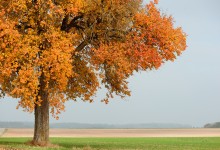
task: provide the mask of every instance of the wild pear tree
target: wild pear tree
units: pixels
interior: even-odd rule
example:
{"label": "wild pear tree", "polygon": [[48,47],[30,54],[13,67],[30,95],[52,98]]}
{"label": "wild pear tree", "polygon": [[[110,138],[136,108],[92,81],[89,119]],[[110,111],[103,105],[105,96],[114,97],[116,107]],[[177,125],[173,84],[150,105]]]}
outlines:
{"label": "wild pear tree", "polygon": [[173,21],[172,17],[160,13],[156,6],[157,1],[152,1],[143,8],[141,0],[0,0],[0,97],[5,95],[20,99],[18,106],[29,112],[34,112],[35,116],[35,127],[34,131],[33,144],[40,145],[47,145],[49,142],[49,112],[55,117],[64,109],[64,105],[67,100],[80,100],[92,102],[98,88],[102,85],[107,89],[106,97],[103,101],[107,103],[109,99],[116,95],[123,97],[130,95],[127,79],[136,71],[137,72],[159,68],[165,61],[172,61],[186,49],[186,36],[180,27],[176,28],[173,25]]}

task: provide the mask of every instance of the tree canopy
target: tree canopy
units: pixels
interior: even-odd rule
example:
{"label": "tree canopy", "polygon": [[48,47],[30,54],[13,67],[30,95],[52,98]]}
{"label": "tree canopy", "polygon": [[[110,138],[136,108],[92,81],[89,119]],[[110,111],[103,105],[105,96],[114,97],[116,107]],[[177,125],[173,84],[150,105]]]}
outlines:
{"label": "tree canopy", "polygon": [[50,112],[55,116],[59,114],[64,108],[64,103],[68,100],[75,100],[80,99],[91,102],[98,89],[103,85],[107,90],[106,97],[103,101],[108,103],[108,99],[116,95],[123,97],[130,95],[127,79],[136,71],[137,72],[159,68],[165,61],[172,61],[186,49],[186,35],[180,27],[175,28],[173,24],[173,18],[160,12],[156,5],[157,1],[151,1],[146,6],[142,6],[142,0],[0,0],[0,96],[5,95],[20,99],[18,106],[23,108],[27,111],[32,112],[36,105],[40,106],[42,101],[41,88],[48,93],[48,99],[50,107]]}

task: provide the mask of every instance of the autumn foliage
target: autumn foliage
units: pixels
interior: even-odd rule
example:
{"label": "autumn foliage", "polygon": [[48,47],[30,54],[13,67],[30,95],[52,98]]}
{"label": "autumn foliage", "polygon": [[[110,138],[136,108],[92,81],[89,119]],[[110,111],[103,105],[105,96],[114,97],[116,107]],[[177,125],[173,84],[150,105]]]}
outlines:
{"label": "autumn foliage", "polygon": [[115,95],[124,96],[130,95],[127,79],[136,71],[136,72],[159,68],[164,62],[169,60],[173,61],[182,51],[186,49],[186,36],[182,29],[173,27],[173,17],[161,14],[156,5],[158,1],[152,1],[144,7],[141,6],[142,1],[138,0],[0,0],[0,89],[1,93],[11,97],[20,99],[18,106],[30,112],[34,111],[36,106],[41,106],[43,99],[40,91],[46,92],[50,107],[50,112],[56,117],[64,108],[64,103],[68,100],[80,100],[92,102],[94,95],[102,84],[107,90],[106,97],[103,101],[107,103],[109,99]]}

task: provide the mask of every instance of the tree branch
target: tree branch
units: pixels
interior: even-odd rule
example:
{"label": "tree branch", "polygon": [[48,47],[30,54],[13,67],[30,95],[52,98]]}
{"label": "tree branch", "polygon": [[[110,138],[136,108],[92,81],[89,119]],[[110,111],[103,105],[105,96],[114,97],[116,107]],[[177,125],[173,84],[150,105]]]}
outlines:
{"label": "tree branch", "polygon": [[73,18],[69,24],[68,25],[69,15],[66,15],[64,19],[63,20],[61,28],[62,32],[63,31],[69,32],[71,28],[76,27],[78,29],[84,29],[84,28],[78,25],[77,24],[77,20],[83,18],[83,15],[80,15]]}
{"label": "tree branch", "polygon": [[1,87],[0,88],[0,98],[2,98],[6,95],[5,94]]}
{"label": "tree branch", "polygon": [[34,4],[34,6],[37,2],[37,0],[32,0],[32,4]]}
{"label": "tree branch", "polygon": [[69,18],[69,14],[67,14],[63,20],[62,23],[61,27],[61,31],[65,31],[65,30],[67,27]]}
{"label": "tree branch", "polygon": [[84,40],[83,42],[79,44],[77,48],[76,47],[75,51],[78,52],[85,48],[85,46],[89,43],[88,40]]}

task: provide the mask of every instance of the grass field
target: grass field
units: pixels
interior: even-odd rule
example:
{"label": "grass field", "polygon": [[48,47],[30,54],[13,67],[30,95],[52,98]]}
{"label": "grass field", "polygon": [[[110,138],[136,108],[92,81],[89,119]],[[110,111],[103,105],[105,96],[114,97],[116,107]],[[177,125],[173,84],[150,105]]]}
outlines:
{"label": "grass field", "polygon": [[59,146],[53,148],[49,148],[31,147],[24,144],[26,142],[31,139],[27,138],[0,138],[0,150],[27,150],[41,150],[39,149],[50,150],[220,150],[220,137],[209,137],[197,138],[192,138],[51,138],[52,143]]}

